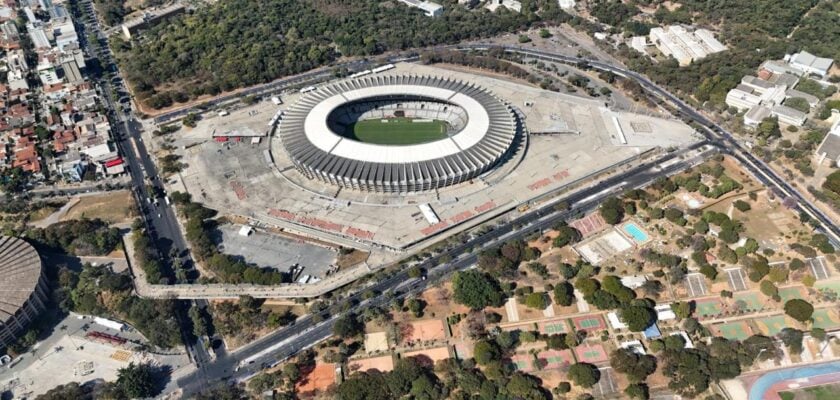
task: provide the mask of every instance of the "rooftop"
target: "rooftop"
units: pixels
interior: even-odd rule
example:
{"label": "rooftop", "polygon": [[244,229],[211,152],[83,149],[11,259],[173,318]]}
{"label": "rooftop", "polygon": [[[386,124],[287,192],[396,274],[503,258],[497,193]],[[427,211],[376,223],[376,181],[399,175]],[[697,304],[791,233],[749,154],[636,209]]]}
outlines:
{"label": "rooftop", "polygon": [[10,237],[0,236],[0,320],[4,323],[17,312],[30,298],[37,286],[42,273],[42,266],[40,258],[36,250],[28,243],[21,239]]}

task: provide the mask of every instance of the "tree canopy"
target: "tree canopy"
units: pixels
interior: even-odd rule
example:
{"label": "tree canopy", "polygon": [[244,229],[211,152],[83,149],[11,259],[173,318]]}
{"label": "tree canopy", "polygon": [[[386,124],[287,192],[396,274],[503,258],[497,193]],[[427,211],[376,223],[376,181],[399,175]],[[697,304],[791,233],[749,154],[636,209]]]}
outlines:
{"label": "tree canopy", "polygon": [[498,280],[485,273],[475,270],[469,270],[456,273],[452,279],[453,285],[453,296],[456,301],[478,311],[479,310],[489,306],[495,307],[502,306],[504,299]]}

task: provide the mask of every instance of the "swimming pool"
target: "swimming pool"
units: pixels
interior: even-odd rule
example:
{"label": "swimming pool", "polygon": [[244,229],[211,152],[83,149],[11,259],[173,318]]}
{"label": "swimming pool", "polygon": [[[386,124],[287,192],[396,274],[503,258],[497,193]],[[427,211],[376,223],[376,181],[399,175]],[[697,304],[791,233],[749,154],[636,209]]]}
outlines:
{"label": "swimming pool", "polygon": [[648,235],[640,228],[636,224],[631,222],[624,225],[623,228],[624,232],[631,236],[636,242],[640,244],[648,241],[649,239]]}
{"label": "swimming pool", "polygon": [[835,361],[829,363],[782,370],[770,372],[760,377],[751,387],[749,393],[749,400],[759,400],[763,399],[767,391],[777,382],[794,379],[808,378],[816,376],[840,372],[840,361]]}

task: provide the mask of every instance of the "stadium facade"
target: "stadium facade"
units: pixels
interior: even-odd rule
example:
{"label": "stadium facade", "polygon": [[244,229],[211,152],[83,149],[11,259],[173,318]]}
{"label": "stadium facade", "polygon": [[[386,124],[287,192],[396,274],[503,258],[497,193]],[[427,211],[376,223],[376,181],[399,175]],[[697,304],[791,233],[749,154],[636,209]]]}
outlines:
{"label": "stadium facade", "polygon": [[[287,110],[277,128],[277,133],[287,154],[299,172],[307,177],[347,189],[383,193],[418,193],[469,181],[493,168],[509,155],[521,134],[522,124],[512,108],[505,102],[483,88],[466,82],[438,77],[404,75],[372,76],[326,85],[306,94]],[[444,121],[447,128],[443,138],[421,143],[387,145],[358,141],[343,134],[342,130],[359,121],[375,119],[385,122],[391,118],[408,118],[418,121]]]}
{"label": "stadium facade", "polygon": [[47,283],[43,270],[41,260],[36,250],[29,243],[17,238],[0,236],[0,349],[5,348],[16,341],[19,335],[23,333],[29,324],[33,321],[45,310],[47,299]]}

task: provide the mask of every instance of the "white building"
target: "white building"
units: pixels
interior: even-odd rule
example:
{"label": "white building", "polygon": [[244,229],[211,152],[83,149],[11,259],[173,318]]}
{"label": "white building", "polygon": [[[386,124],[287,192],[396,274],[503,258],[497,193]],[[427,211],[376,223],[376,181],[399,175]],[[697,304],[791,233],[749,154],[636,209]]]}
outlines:
{"label": "white building", "polygon": [[830,130],[819,146],[816,152],[820,163],[825,159],[829,159],[834,164],[840,162],[840,118],[837,118]]}
{"label": "white building", "polygon": [[754,94],[752,89],[744,85],[739,85],[734,89],[730,90],[727,94],[725,101],[728,106],[734,107],[740,111],[752,108],[761,103],[761,96]]}
{"label": "white building", "polygon": [[807,114],[800,111],[784,105],[776,105],[771,108],[771,114],[777,117],[779,122],[800,127],[804,124],[807,118]]}
{"label": "white building", "polygon": [[636,36],[631,38],[630,47],[639,52],[643,54],[647,54],[646,48],[648,44],[645,36]]}
{"label": "white building", "polygon": [[709,31],[704,29],[700,29],[693,31],[688,31],[685,27],[677,25],[673,25],[663,28],[659,27],[651,29],[649,36],[652,42],[664,55],[675,58],[681,66],[687,65],[694,61],[704,58],[708,55],[726,50],[725,46],[714,38],[714,35]]}
{"label": "white building", "polygon": [[439,4],[430,1],[420,0],[398,0],[410,7],[421,9],[427,16],[432,17],[436,17],[442,15],[444,10],[443,6]]}
{"label": "white building", "polygon": [[812,54],[805,51],[802,51],[791,56],[788,61],[791,67],[792,67],[807,74],[815,74],[824,77],[826,76],[833,63],[832,59],[817,57]]}
{"label": "white building", "polygon": [[516,0],[489,0],[487,3],[486,8],[493,12],[500,7],[504,7],[510,10],[518,13],[521,12],[521,8],[522,6],[520,2]]}
{"label": "white building", "polygon": [[575,0],[558,0],[559,5],[561,9],[568,10],[573,9],[575,6]]}
{"label": "white building", "polygon": [[757,105],[751,108],[750,108],[748,112],[744,115],[743,119],[746,126],[753,128],[757,127],[764,119],[771,116],[771,110],[767,107],[761,105]]}

